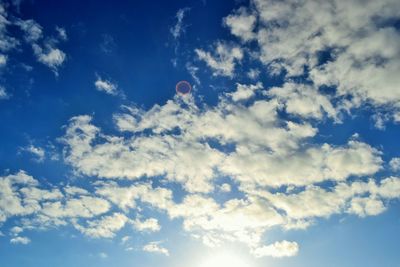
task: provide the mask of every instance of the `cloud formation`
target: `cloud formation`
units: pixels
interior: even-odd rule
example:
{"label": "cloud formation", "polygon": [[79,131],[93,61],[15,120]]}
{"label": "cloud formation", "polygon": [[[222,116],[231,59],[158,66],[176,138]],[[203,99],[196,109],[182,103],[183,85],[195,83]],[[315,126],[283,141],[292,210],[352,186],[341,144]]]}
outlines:
{"label": "cloud formation", "polygon": [[334,97],[339,100],[335,109],[342,110],[348,110],[359,107],[363,103],[367,102],[380,107],[384,106],[392,110],[391,116],[392,120],[399,108],[398,103],[400,95],[398,76],[400,57],[400,50],[398,45],[400,34],[394,23],[399,17],[400,3],[394,0],[376,1],[359,1],[355,0],[347,1],[338,0],[326,1],[293,1],[253,0],[249,7],[242,7],[224,19],[224,25],[237,37],[244,42],[253,42],[257,43],[257,49],[252,48],[254,58],[269,68],[271,74],[283,73],[287,79],[298,77],[307,77],[317,89],[324,86],[334,88]]}
{"label": "cloud formation", "polygon": [[220,76],[233,77],[236,64],[242,60],[243,56],[243,51],[239,46],[235,46],[219,42],[215,43],[214,53],[207,52],[201,49],[196,49],[195,52],[199,60],[204,61],[213,71],[213,76]]}
{"label": "cloud formation", "polygon": [[105,93],[110,95],[114,95],[114,96],[118,94],[118,86],[110,81],[105,79],[103,79],[99,76],[97,75],[96,74],[97,78],[94,84],[96,89],[99,91],[105,92]]}
{"label": "cloud formation", "polygon": [[[61,138],[64,160],[72,169],[74,174],[88,182],[84,188],[73,184],[55,185],[44,183],[22,171],[0,177],[0,223],[19,218],[10,230],[12,244],[28,244],[30,239],[19,235],[26,229],[45,229],[72,225],[77,231],[90,238],[115,238],[124,227],[130,226],[135,232],[151,234],[162,230],[162,221],[155,216],[161,214],[182,224],[182,229],[209,247],[218,247],[227,242],[242,242],[255,257],[289,257],[297,255],[301,246],[296,242],[284,240],[265,245],[265,236],[271,229],[283,231],[305,229],[333,215],[366,217],[382,214],[394,199],[400,199],[400,178],[396,176],[381,177],[380,171],[388,165],[395,174],[400,169],[399,158],[393,158],[387,165],[383,159],[383,149],[368,144],[356,133],[345,141],[330,143],[318,137],[320,122],[343,123],[345,113],[368,103],[375,107],[388,107],[390,119],[400,121],[398,101],[399,33],[390,23],[390,19],[400,17],[398,1],[303,1],[285,1],[253,0],[249,7],[242,7],[228,15],[222,22],[237,39],[238,43],[218,41],[208,49],[194,49],[194,55],[212,70],[212,75],[235,79],[237,66],[249,58],[269,69],[269,76],[284,75],[284,83],[269,88],[256,80],[261,71],[252,67],[245,73],[255,82],[248,84],[237,81],[235,90],[221,94],[216,105],[210,107],[190,96],[175,98],[147,109],[126,105],[113,115],[113,130],[95,125],[92,115],[75,115],[67,121]],[[44,29],[33,20],[18,20],[17,25],[24,31],[24,40],[31,44],[38,60],[56,72],[66,59],[66,54],[55,46],[59,40],[68,40],[64,28],[56,28],[58,39],[42,42]],[[3,54],[18,45],[19,41],[9,36],[7,28],[10,23],[4,8],[0,4],[0,49]],[[97,75],[94,87],[110,95],[118,95],[117,84]],[[142,251],[170,255],[169,250],[159,242],[145,242]],[[178,24],[170,30],[174,38],[180,38],[185,10],[179,10],[177,16]],[[26,149],[41,159],[45,152],[31,145]],[[187,64],[187,69],[195,76],[199,68]],[[4,88],[0,86],[0,99],[9,96]],[[125,245],[131,240],[124,235],[121,242]],[[145,214],[150,209],[153,215]]]}

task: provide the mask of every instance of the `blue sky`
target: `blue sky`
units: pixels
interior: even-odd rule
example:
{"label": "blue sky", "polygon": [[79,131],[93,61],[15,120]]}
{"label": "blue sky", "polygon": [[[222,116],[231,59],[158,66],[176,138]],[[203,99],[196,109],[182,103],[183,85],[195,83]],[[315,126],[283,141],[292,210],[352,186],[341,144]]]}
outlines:
{"label": "blue sky", "polygon": [[[400,77],[400,3],[395,0],[374,1],[342,0],[319,1],[265,0],[235,1],[88,1],[0,1],[0,266],[127,266],[210,267],[228,265],[232,267],[285,266],[400,266],[397,246],[400,235],[400,142]],[[176,94],[175,85],[184,79],[194,87],[189,95]]]}

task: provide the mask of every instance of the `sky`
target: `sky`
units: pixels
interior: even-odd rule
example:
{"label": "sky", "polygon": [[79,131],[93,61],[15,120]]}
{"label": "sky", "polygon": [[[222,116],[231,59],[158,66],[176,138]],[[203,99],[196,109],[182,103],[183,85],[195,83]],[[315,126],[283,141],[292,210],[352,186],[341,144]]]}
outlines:
{"label": "sky", "polygon": [[[400,234],[400,4],[398,0],[245,0],[119,1],[54,1],[0,0],[0,263],[1,267],[30,266],[205,267],[315,267],[326,266],[400,267],[398,245]],[[175,88],[178,83],[192,86],[185,95]]]}

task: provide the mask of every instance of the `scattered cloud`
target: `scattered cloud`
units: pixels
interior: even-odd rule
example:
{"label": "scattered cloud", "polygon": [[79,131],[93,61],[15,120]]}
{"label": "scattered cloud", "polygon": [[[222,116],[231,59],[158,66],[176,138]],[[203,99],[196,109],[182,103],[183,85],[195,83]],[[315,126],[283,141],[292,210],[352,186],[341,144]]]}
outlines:
{"label": "scattered cloud", "polygon": [[125,223],[129,220],[124,214],[120,213],[115,213],[109,216],[104,216],[98,220],[90,221],[87,222],[87,226],[82,226],[76,223],[75,227],[84,234],[91,237],[96,238],[101,238],[99,237],[107,238],[111,238],[115,236],[115,233],[125,226]]}
{"label": "scattered cloud", "polygon": [[201,49],[195,49],[195,52],[199,60],[203,61],[214,71],[212,76],[221,76],[234,77],[234,71],[236,64],[241,61],[243,57],[243,53],[242,49],[238,46],[230,45],[218,41],[213,49],[214,53],[207,52]]}
{"label": "scattered cloud", "polygon": [[287,80],[297,77],[306,77],[317,87],[332,87],[335,91],[336,109],[349,111],[350,109],[360,107],[362,103],[367,102],[379,107],[384,107],[395,114],[400,107],[396,104],[400,96],[398,88],[400,52],[398,44],[400,35],[393,22],[400,17],[398,12],[400,8],[396,0],[388,0],[379,2],[354,0],[348,1],[335,0],[331,1],[304,1],[295,5],[291,1],[253,0],[248,7],[242,7],[235,11],[224,19],[224,25],[229,28],[232,34],[238,37],[244,42],[252,40],[258,45],[251,44],[252,58],[269,68],[271,75],[283,73]]}
{"label": "scattered cloud", "polygon": [[299,248],[298,244],[295,242],[291,242],[284,240],[285,241],[276,242],[270,245],[264,246],[257,248],[255,248],[252,252],[256,258],[257,257],[270,256],[275,258],[288,257],[296,256],[298,252]]}
{"label": "scattered cloud", "polygon": [[0,54],[0,67],[4,67],[7,63],[7,56],[5,55]]}
{"label": "scattered cloud", "polygon": [[262,84],[260,82],[254,85],[251,85],[237,84],[237,88],[235,92],[231,94],[232,100],[236,102],[238,101],[247,100],[252,97],[255,96],[255,92],[260,89],[262,88]]}
{"label": "scattered cloud", "polygon": [[62,51],[59,49],[54,47],[50,44],[46,45],[45,48],[43,48],[36,44],[32,45],[34,53],[37,57],[38,61],[52,69],[55,74],[58,75],[58,68],[63,64],[66,59],[66,54]]}
{"label": "scattered cloud", "polygon": [[0,86],[0,100],[4,99],[8,99],[10,96],[7,92],[5,88],[2,86]]}
{"label": "scattered cloud", "polygon": [[17,236],[19,237],[15,237],[10,240],[10,243],[15,244],[21,244],[26,245],[30,243],[32,241],[27,237],[23,237]]}
{"label": "scattered cloud", "polygon": [[170,28],[170,32],[174,39],[178,39],[181,35],[181,34],[185,32],[185,27],[183,23],[183,20],[185,16],[190,10],[190,8],[186,8],[188,7],[180,9],[179,9],[176,14],[176,24],[172,27]]}
{"label": "scattered cloud", "polygon": [[132,222],[133,225],[135,229],[141,232],[146,231],[152,232],[156,232],[160,230],[161,228],[161,226],[159,224],[157,219],[153,218],[150,218],[143,221],[137,219],[133,221]]}
{"label": "scattered cloud", "polygon": [[41,25],[40,25],[35,21],[31,19],[27,20],[24,20],[18,19],[15,24],[20,27],[23,32],[24,32],[24,36],[25,40],[29,43],[36,43],[37,41],[43,37],[43,29]]}
{"label": "scattered cloud", "polygon": [[21,150],[29,153],[33,155],[35,160],[38,162],[43,162],[46,156],[45,155],[45,150],[43,148],[35,146],[31,144],[31,145],[28,146],[21,149]]}
{"label": "scattered cloud", "polygon": [[55,28],[59,38],[64,41],[68,40],[68,36],[66,30],[62,27],[55,26],[57,27]]}
{"label": "scattered cloud", "polygon": [[110,81],[111,80],[102,79],[99,75],[95,75],[97,76],[97,78],[94,84],[96,89],[99,91],[101,91],[114,96],[118,94],[118,86]]}
{"label": "scattered cloud", "polygon": [[256,17],[254,14],[250,14],[248,10],[246,8],[242,7],[241,7],[234,13],[224,18],[223,23],[225,25],[229,28],[232,34],[238,37],[244,41],[248,41],[253,39],[254,37],[255,39],[255,34],[253,30],[256,24]]}
{"label": "scattered cloud", "polygon": [[251,79],[254,80],[258,78],[261,73],[260,70],[256,69],[251,69],[247,72],[247,76]]}
{"label": "scattered cloud", "polygon": [[150,242],[143,247],[143,251],[149,252],[151,253],[164,254],[165,256],[169,256],[169,252],[168,249],[165,248],[160,245],[160,242]]}
{"label": "scattered cloud", "polygon": [[[390,111],[375,116],[376,125],[382,128],[388,120],[400,121],[398,79],[400,53],[399,46],[400,35],[388,18],[398,18],[398,4],[395,0],[377,1],[304,1],[294,5],[289,1],[252,0],[249,7],[241,7],[223,19],[223,25],[240,40],[238,44],[219,41],[207,50],[195,49],[195,55],[211,69],[213,76],[235,77],[236,66],[248,58],[268,69],[270,75],[284,75],[284,83],[268,88],[256,80],[260,74],[259,65],[243,72],[254,84],[237,83],[234,91],[221,94],[216,105],[210,106],[196,102],[194,97],[181,98],[177,96],[163,104],[157,104],[147,110],[136,106],[125,106],[113,116],[113,131],[94,124],[91,115],[73,116],[64,128],[62,139],[65,163],[71,166],[74,174],[88,179],[86,188],[68,184],[54,186],[40,181],[22,171],[0,177],[0,224],[17,217],[18,224],[9,229],[12,244],[28,244],[31,239],[19,236],[26,229],[43,229],[71,225],[88,238],[113,238],[128,224],[139,233],[160,231],[159,212],[182,223],[183,230],[209,247],[219,247],[225,242],[242,242],[255,257],[291,257],[298,254],[299,246],[297,242],[285,240],[265,245],[263,236],[271,229],[305,229],[333,215],[366,217],[379,215],[385,211],[392,200],[400,198],[400,177],[381,177],[379,172],[385,167],[382,148],[376,148],[354,136],[345,141],[334,143],[324,142],[318,135],[318,123],[328,120],[340,124],[345,113],[366,103]],[[43,28],[33,20],[11,21],[0,3],[0,51],[5,53],[18,45],[18,40],[8,35],[7,26],[14,23],[22,29],[25,42],[31,44],[38,60],[56,72],[66,59],[66,54],[55,46],[59,41],[68,39],[65,28],[56,27],[58,41],[45,39]],[[94,84],[97,90],[113,95],[119,95],[117,84],[97,75]],[[175,40],[185,31],[183,20],[188,9],[180,9],[176,15],[177,24],[169,30]],[[159,242],[151,242],[142,247],[143,251],[169,256],[169,251]],[[111,35],[103,35],[102,51],[109,53],[116,47]],[[23,149],[43,161],[46,155],[44,149],[31,145]],[[187,63],[186,68],[198,85],[199,68]],[[400,171],[400,158],[392,158],[388,166],[395,172]],[[128,250],[132,249],[130,236],[123,236],[120,243]],[[8,54],[0,54],[0,65],[7,65]],[[4,87],[0,87],[0,100],[9,97]],[[222,199],[215,197],[216,192],[227,192]],[[155,215],[149,216],[141,211],[149,208]],[[103,252],[97,255],[105,259],[108,255]],[[325,93],[326,86],[334,92]],[[221,181],[222,176],[230,179]]]}
{"label": "scattered cloud", "polygon": [[392,170],[398,172],[396,171],[400,171],[400,158],[396,157],[397,158],[392,158],[389,163],[390,167]]}

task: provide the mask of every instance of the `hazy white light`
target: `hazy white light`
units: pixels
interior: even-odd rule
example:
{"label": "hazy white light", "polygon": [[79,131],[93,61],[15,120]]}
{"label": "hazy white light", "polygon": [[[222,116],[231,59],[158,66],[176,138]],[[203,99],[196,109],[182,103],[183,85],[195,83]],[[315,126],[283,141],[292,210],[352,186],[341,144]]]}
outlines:
{"label": "hazy white light", "polygon": [[213,255],[206,259],[202,262],[200,264],[198,267],[221,267],[225,266],[234,267],[250,267],[250,265],[244,261],[244,260],[237,256],[232,253],[223,253],[219,254]]}

